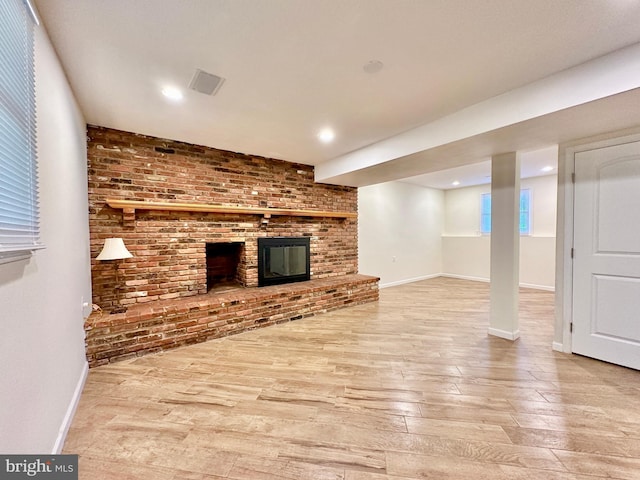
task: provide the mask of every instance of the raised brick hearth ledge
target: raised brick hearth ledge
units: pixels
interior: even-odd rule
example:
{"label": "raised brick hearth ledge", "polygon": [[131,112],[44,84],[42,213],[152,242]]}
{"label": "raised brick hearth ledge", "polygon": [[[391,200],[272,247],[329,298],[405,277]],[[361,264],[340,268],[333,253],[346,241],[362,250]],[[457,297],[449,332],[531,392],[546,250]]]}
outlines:
{"label": "raised brick hearth ledge", "polygon": [[89,365],[93,367],[124,359],[165,350],[306,317],[338,308],[378,301],[378,277],[351,274],[283,285],[258,288],[240,288],[230,291],[170,300],[163,300],[132,306],[127,312],[115,314],[95,312],[85,322],[87,358]]}

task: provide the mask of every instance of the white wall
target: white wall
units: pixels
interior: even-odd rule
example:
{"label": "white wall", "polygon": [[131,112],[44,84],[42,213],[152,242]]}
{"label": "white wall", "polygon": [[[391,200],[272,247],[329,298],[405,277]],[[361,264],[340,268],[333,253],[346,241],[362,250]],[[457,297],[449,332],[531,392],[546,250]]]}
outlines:
{"label": "white wall", "polygon": [[85,123],[42,25],[36,29],[36,70],[41,223],[41,239],[46,246],[29,260],[0,265],[0,453],[53,453],[60,450],[65,431],[87,371],[85,356],[82,300],[91,301]]}
{"label": "white wall", "polygon": [[441,234],[443,226],[443,206],[444,195],[442,191],[399,182],[390,182],[381,184],[358,188],[358,252],[360,273],[380,277],[380,286],[384,287],[431,277],[440,274],[442,267]]}
{"label": "white wall", "polygon": [[[490,192],[490,184],[445,191],[444,235],[442,239],[443,261],[443,273],[468,278],[488,280],[490,275],[490,237],[480,235],[480,200],[481,194]],[[530,236],[522,236],[520,247],[520,285],[533,286],[553,289],[555,284],[555,244],[557,175],[549,175],[521,180],[521,188],[530,189],[532,204],[532,231]]]}

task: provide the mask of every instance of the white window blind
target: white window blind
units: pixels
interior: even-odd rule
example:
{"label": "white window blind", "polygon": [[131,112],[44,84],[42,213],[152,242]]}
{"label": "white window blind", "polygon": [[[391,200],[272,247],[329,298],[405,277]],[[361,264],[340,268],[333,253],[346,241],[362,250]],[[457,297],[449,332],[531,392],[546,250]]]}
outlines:
{"label": "white window blind", "polygon": [[35,89],[34,66],[34,45],[33,32],[35,19],[30,5],[24,0],[0,0],[0,263],[26,257],[34,250],[43,247],[39,240],[38,182],[36,148]]}

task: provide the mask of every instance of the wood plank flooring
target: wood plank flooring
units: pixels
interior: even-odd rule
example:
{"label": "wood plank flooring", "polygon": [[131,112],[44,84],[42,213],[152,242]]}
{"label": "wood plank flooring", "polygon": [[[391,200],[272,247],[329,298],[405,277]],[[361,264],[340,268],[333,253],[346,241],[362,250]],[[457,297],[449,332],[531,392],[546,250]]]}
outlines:
{"label": "wood plank flooring", "polygon": [[92,369],[63,452],[80,454],[80,479],[149,479],[164,480],[247,479],[320,479],[375,480],[440,479],[593,480],[597,478],[640,479],[640,372],[552,351],[553,293],[521,289],[521,340],[512,342],[488,336],[488,284],[444,278],[438,278],[382,290],[380,303],[354,307],[180,349]]}

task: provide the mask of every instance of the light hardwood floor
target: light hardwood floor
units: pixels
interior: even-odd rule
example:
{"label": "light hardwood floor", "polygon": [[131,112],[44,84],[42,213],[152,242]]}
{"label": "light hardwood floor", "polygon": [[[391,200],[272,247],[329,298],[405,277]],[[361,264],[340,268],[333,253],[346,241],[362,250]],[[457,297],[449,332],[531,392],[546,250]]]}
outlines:
{"label": "light hardwood floor", "polygon": [[244,479],[440,479],[593,480],[597,478],[640,479],[640,373],[578,356],[552,352],[553,293],[521,289],[521,340],[512,342],[488,336],[488,284],[439,278],[382,290],[380,303],[359,306],[91,370],[64,452],[80,454],[80,479],[110,479],[199,480],[221,478]]}

